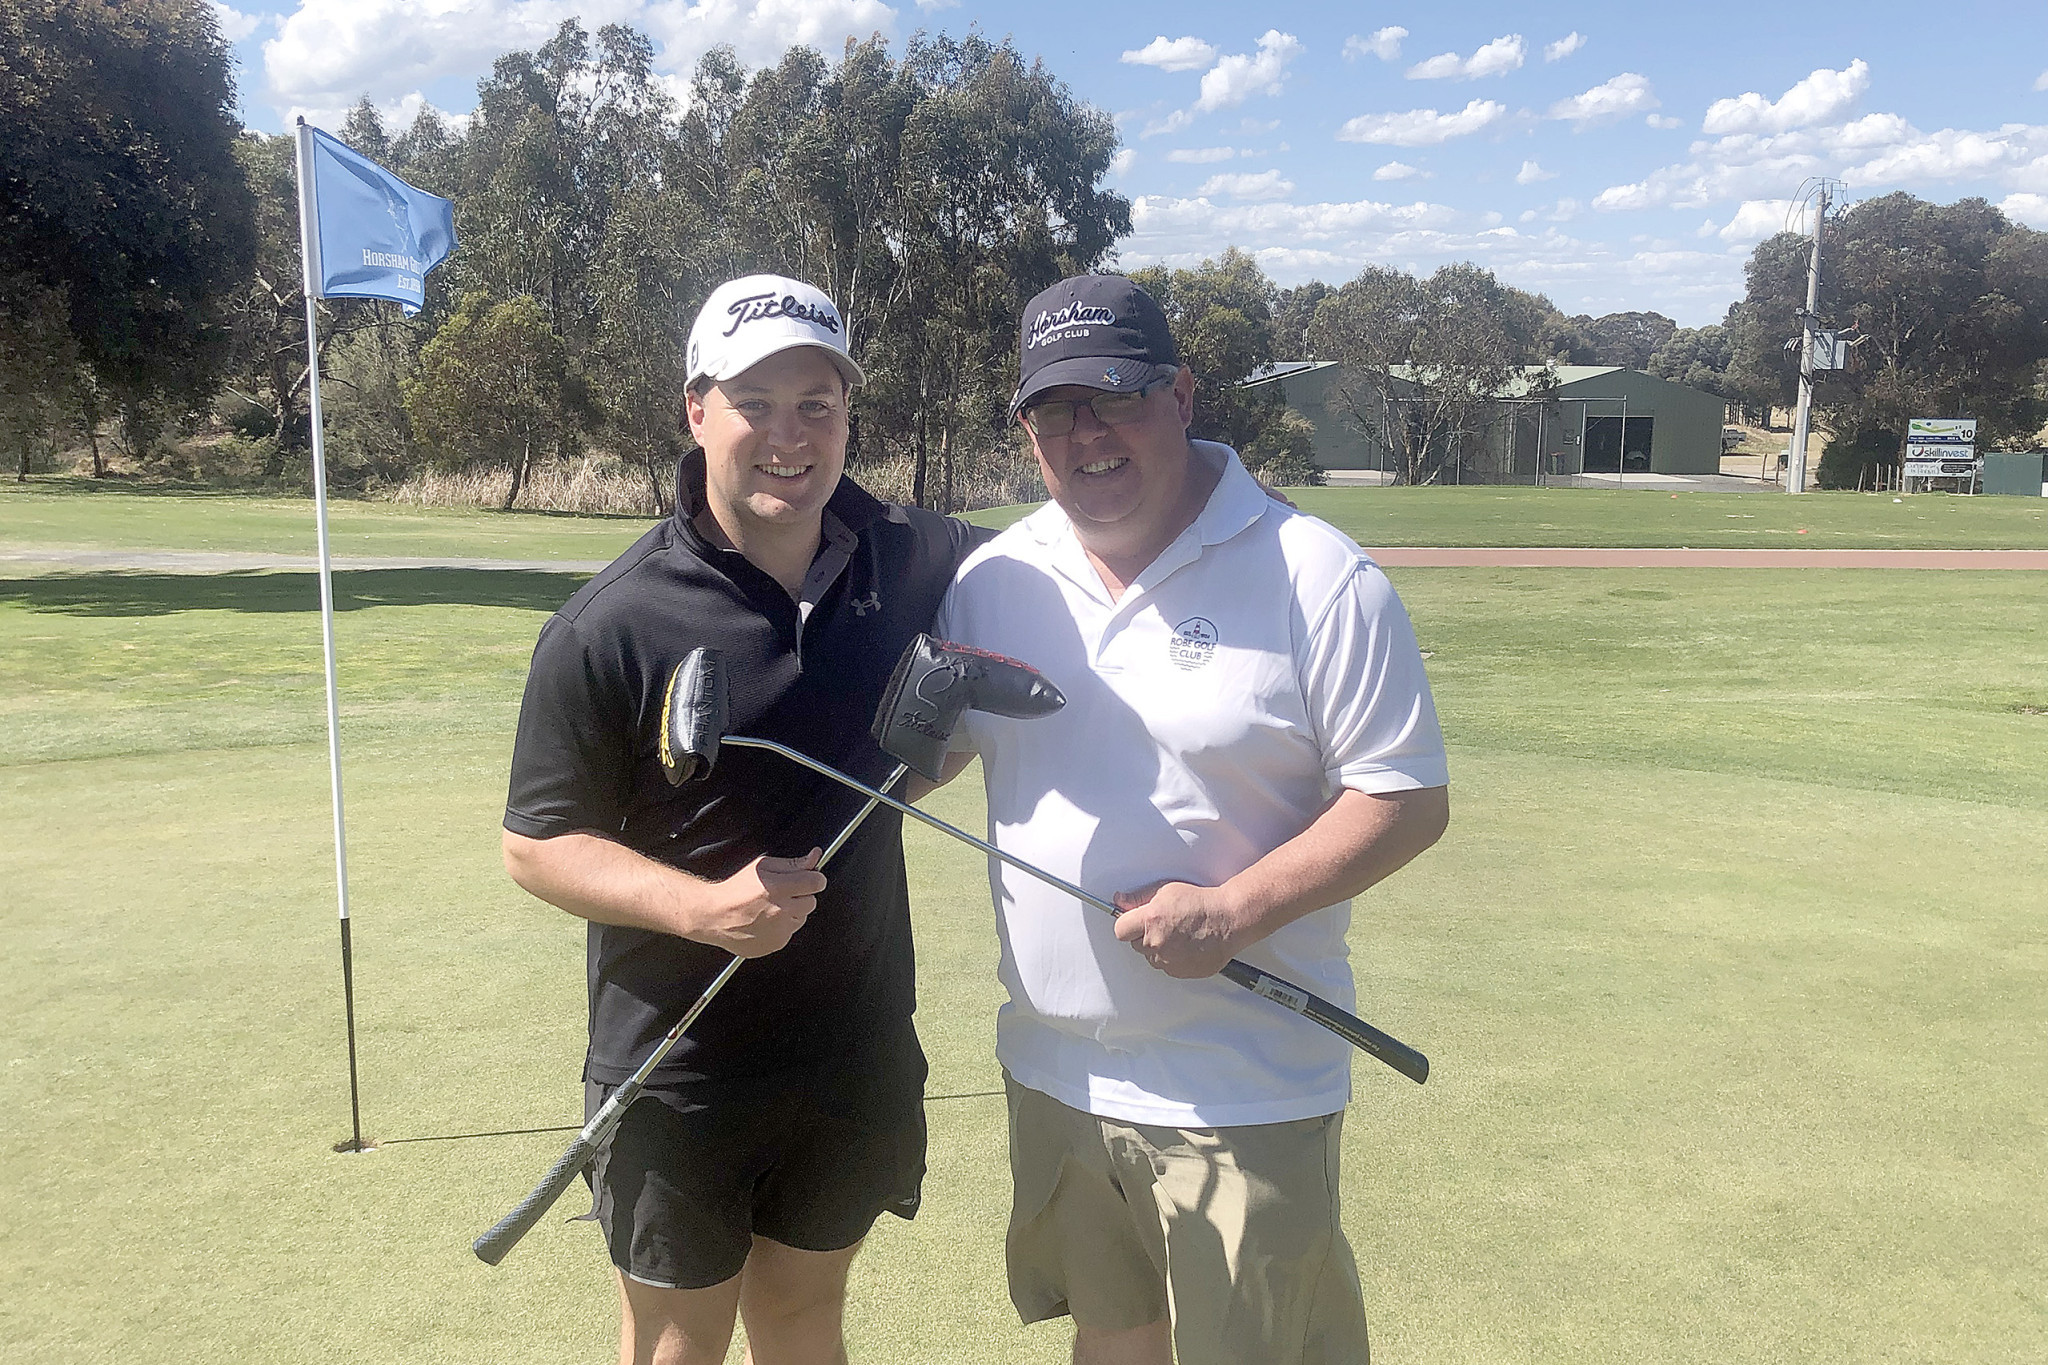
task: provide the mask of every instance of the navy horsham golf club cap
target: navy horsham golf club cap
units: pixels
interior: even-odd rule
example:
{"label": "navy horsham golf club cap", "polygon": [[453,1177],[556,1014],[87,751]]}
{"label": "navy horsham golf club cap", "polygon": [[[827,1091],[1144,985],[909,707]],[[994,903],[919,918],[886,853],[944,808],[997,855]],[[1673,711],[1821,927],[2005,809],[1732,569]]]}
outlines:
{"label": "navy horsham golf club cap", "polygon": [[1067,279],[1036,295],[1024,309],[1020,327],[1020,382],[1009,407],[1013,418],[1037,395],[1060,385],[1079,385],[1107,391],[1132,391],[1177,372],[1181,362],[1166,316],[1155,300],[1129,278],[1116,275],[1086,275]]}

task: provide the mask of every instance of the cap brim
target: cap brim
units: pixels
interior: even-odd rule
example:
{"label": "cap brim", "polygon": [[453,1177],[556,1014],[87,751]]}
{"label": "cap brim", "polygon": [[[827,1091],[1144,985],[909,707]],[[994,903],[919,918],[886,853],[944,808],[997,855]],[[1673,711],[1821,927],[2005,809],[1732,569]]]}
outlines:
{"label": "cap brim", "polygon": [[733,379],[767,358],[783,351],[800,347],[815,349],[828,357],[849,385],[863,385],[866,378],[861,367],[844,352],[827,343],[803,338],[771,335],[763,338],[761,344],[756,347],[727,353],[724,365],[715,371],[709,369],[688,377],[687,383],[693,383],[699,378],[708,378],[717,383]]}
{"label": "cap brim", "polygon": [[[1180,366],[1108,357],[1077,357],[1053,362],[1034,373],[1028,383],[1019,387],[1009,405],[1012,419],[1034,398],[1050,389],[1062,386],[1081,386],[1108,392],[1133,392],[1160,379],[1176,375]],[[1106,371],[1114,365],[1119,376],[1132,375],[1124,383],[1108,383]]]}

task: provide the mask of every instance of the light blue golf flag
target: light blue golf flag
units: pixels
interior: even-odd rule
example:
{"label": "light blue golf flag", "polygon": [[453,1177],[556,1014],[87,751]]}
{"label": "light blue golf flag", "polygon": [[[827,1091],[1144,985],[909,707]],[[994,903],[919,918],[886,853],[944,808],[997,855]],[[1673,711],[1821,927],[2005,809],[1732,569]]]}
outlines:
{"label": "light blue golf flag", "polygon": [[424,275],[448,256],[456,244],[452,201],[417,189],[323,131],[300,122],[299,129],[308,182],[302,189],[302,202],[312,206],[308,277],[318,297],[380,298],[400,303],[408,314],[418,311],[424,300]]}

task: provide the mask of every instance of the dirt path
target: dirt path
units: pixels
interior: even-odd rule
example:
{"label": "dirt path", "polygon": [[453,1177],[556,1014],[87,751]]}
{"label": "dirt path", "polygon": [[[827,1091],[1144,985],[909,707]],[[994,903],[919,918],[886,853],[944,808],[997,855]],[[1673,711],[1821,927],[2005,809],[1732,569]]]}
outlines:
{"label": "dirt path", "polygon": [[1904,569],[2048,570],[2048,550],[2020,549],[1958,550],[1678,548],[1474,548],[1386,547],[1367,551],[1381,565],[1406,567],[1621,568],[1703,567],[1722,568],[1871,568]]}
{"label": "dirt path", "polygon": [[[1668,548],[1385,547],[1368,550],[1377,563],[1390,567],[1617,568],[1872,568],[1895,569],[2048,570],[2048,550],[2012,549],[1968,550],[1895,550]],[[0,550],[0,570],[144,571],[205,574],[273,570],[311,571],[318,566],[314,556],[168,550],[97,550],[17,547]],[[436,568],[591,574],[606,566],[603,560],[518,560],[446,557],[338,556],[332,562],[337,571]]]}

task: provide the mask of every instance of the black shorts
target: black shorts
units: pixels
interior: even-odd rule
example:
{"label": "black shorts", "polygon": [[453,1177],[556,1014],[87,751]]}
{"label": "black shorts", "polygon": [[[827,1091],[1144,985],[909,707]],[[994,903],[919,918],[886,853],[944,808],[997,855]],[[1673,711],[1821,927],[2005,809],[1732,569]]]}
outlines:
{"label": "black shorts", "polygon": [[[719,1284],[742,1272],[755,1235],[801,1250],[837,1252],[862,1240],[883,1210],[911,1219],[919,1206],[927,1143],[920,1086],[866,1085],[860,1075],[826,1078],[796,1073],[679,1089],[648,1088],[631,1106],[593,1169],[594,1216],[603,1228],[613,1264],[635,1281],[659,1287],[693,1289]],[[587,1084],[587,1111],[593,1115],[614,1087]]]}

